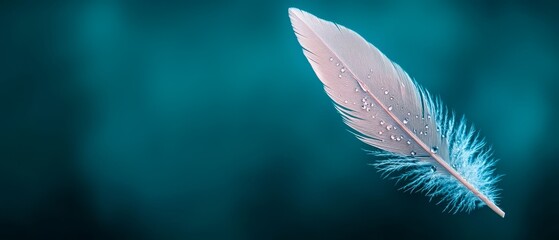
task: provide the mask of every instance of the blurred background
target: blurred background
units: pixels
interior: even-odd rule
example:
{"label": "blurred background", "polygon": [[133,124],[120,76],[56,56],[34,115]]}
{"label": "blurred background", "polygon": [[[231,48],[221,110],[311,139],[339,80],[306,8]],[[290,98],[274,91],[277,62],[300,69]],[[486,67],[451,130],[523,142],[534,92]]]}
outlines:
{"label": "blurred background", "polygon": [[[0,11],[0,239],[398,239],[556,239],[559,235],[559,198],[557,129],[551,126],[559,116],[557,109],[559,80],[559,5],[551,1],[535,0],[497,1],[389,1],[347,1],[150,1],[91,1],[2,2]],[[459,114],[465,114],[492,146],[498,162],[497,173],[506,175],[498,185],[503,191],[500,205],[508,214],[503,220],[486,207],[469,213],[449,214],[420,194],[398,192],[393,181],[383,180],[369,164],[375,160],[361,149],[372,149],[355,139],[347,130],[303,54],[289,23],[287,8],[294,6],[357,31]]]}

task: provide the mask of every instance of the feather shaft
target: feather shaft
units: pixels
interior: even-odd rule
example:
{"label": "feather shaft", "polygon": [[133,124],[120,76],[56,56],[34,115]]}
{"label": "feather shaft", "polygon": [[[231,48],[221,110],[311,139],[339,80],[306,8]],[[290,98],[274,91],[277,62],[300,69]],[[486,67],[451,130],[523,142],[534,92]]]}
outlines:
{"label": "feather shaft", "polygon": [[[334,102],[345,123],[356,131],[357,139],[386,152],[375,152],[375,155],[390,158],[374,165],[387,175],[403,172],[396,179],[411,181],[402,188],[412,191],[416,190],[423,191],[431,198],[439,196],[448,203],[444,210],[456,212],[462,210],[470,211],[478,206],[485,204],[501,217],[505,217],[505,212],[496,205],[497,191],[493,185],[499,178],[492,178],[494,160],[490,160],[490,152],[481,149],[486,144],[477,138],[472,129],[467,130],[464,118],[456,125],[454,115],[449,116],[439,99],[434,101],[430,94],[408,76],[401,67],[391,61],[375,47],[356,33],[342,26],[318,18],[313,15],[295,8],[289,8],[289,14],[294,30],[304,53],[316,74],[323,83],[326,92]],[[355,103],[363,101],[361,108]]]}

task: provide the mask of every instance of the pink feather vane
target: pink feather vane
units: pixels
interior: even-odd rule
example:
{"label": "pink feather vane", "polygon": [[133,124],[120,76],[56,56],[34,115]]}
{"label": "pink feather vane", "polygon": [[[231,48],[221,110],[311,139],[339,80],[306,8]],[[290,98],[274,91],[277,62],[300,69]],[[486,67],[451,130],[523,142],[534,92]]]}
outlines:
{"label": "pink feather vane", "polygon": [[374,46],[353,31],[337,24],[320,19],[311,14],[295,8],[289,8],[289,15],[294,30],[305,55],[345,123],[354,130],[357,138],[365,143],[378,149],[370,153],[381,158],[373,164],[385,176],[391,176],[398,181],[405,182],[401,189],[412,192],[423,192],[428,197],[445,206],[444,211],[455,213],[463,211],[469,212],[479,207],[486,205],[501,217],[505,217],[505,212],[496,205],[499,190],[495,187],[501,176],[494,176],[494,168],[495,162],[485,144],[472,127],[468,127],[464,117],[457,121],[454,113],[450,114],[439,99],[434,99],[429,92],[422,88],[399,66],[390,60]]}

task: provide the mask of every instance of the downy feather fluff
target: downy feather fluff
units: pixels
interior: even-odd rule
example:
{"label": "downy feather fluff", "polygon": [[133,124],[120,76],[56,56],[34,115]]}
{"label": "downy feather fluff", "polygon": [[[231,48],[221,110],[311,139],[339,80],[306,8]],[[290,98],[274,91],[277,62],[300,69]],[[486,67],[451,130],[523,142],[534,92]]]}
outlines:
{"label": "downy feather fluff", "polygon": [[373,164],[385,176],[391,176],[404,185],[400,188],[411,192],[418,191],[445,206],[444,210],[454,213],[462,211],[468,212],[485,204],[502,217],[506,214],[495,204],[499,190],[494,187],[499,178],[494,176],[494,163],[491,154],[472,127],[467,127],[464,117],[458,121],[454,113],[449,113],[438,98],[434,99],[429,92],[421,87],[399,66],[390,60],[374,46],[353,31],[337,24],[317,18],[313,15],[295,8],[289,8],[289,14],[293,28],[305,55],[346,124],[356,131],[357,138],[367,144],[379,149],[370,153],[384,159]]}

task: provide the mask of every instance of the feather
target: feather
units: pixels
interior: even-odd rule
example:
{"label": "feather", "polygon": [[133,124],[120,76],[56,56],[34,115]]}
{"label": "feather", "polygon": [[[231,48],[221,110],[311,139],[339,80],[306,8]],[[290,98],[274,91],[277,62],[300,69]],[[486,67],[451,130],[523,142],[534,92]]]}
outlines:
{"label": "feather", "polygon": [[379,149],[370,153],[383,158],[372,164],[385,176],[391,176],[399,182],[405,182],[401,189],[412,192],[422,192],[431,199],[438,199],[437,204],[445,204],[444,210],[454,213],[462,211],[469,212],[485,204],[502,217],[506,214],[496,204],[499,191],[495,186],[500,177],[494,177],[494,160],[484,142],[472,127],[468,127],[463,117],[459,120],[443,106],[440,99],[433,98],[429,92],[421,87],[398,65],[390,60],[374,46],[353,31],[337,24],[317,18],[313,15],[298,9],[290,8],[289,14],[293,28],[305,55],[345,123],[354,130],[357,138],[365,143]]}

